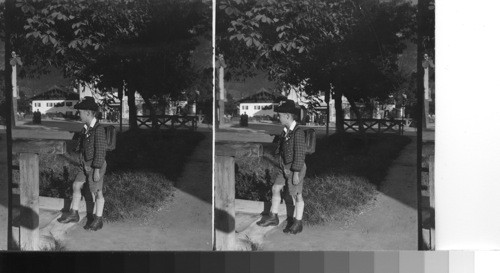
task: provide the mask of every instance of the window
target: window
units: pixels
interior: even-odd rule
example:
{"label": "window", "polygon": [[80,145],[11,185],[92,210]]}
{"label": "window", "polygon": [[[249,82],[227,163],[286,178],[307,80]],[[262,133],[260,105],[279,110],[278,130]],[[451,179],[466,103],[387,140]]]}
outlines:
{"label": "window", "polygon": [[257,106],[254,106],[254,110],[257,110]]}
{"label": "window", "polygon": [[34,106],[37,107],[41,107],[41,103],[35,103]]}
{"label": "window", "polygon": [[53,105],[53,103],[47,103],[47,107],[52,107]]}
{"label": "window", "polygon": [[66,106],[72,106],[72,102],[66,102]]}

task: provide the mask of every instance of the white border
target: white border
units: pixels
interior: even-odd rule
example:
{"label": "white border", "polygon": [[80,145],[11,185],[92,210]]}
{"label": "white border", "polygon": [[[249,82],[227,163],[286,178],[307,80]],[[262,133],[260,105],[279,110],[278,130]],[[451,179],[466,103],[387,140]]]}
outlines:
{"label": "white border", "polygon": [[500,249],[500,128],[498,120],[500,116],[499,98],[500,58],[500,1],[490,0],[469,1],[457,0],[453,1],[436,1],[436,121],[436,173],[435,177],[436,201],[436,249],[441,250],[483,250]]}

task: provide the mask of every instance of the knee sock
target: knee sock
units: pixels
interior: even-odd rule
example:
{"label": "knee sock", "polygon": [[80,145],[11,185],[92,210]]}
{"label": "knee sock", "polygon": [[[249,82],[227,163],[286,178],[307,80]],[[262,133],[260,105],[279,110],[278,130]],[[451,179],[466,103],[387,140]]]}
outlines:
{"label": "knee sock", "polygon": [[274,196],[273,194],[272,200],[271,213],[276,214],[278,213],[278,209],[281,202],[281,198],[278,194],[278,196]]}
{"label": "knee sock", "polygon": [[98,217],[102,217],[104,205],[105,201],[104,198],[97,198],[96,201],[96,206],[95,204],[96,210],[96,216]]}
{"label": "knee sock", "polygon": [[80,192],[73,192],[71,205],[71,209],[78,211],[79,209],[81,198],[82,196]]}
{"label": "knee sock", "polygon": [[304,207],[304,201],[298,201],[296,202],[295,211],[295,218],[298,220],[302,220],[303,213]]}

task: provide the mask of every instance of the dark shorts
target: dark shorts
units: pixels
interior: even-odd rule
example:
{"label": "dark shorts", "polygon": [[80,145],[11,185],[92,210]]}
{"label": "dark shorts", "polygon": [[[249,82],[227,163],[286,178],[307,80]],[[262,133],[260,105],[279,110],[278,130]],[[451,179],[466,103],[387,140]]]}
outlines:
{"label": "dark shorts", "polygon": [[[74,181],[75,182],[81,182],[88,183],[91,193],[96,193],[99,191],[103,192],[102,191],[103,187],[103,183],[107,165],[106,160],[100,170],[100,180],[98,181],[94,181],[93,178],[93,171],[88,172],[83,166],[81,167]],[[87,168],[90,168],[91,164],[91,161],[89,161],[84,163]]]}
{"label": "dark shorts", "polygon": [[280,167],[276,178],[274,184],[277,185],[284,185],[286,184],[288,188],[288,193],[292,196],[294,196],[298,194],[302,194],[303,187],[305,174],[307,169],[306,165],[305,163],[299,173],[299,181],[300,181],[297,185],[293,185],[292,180],[293,172],[290,170],[291,164],[287,164],[285,165]]}

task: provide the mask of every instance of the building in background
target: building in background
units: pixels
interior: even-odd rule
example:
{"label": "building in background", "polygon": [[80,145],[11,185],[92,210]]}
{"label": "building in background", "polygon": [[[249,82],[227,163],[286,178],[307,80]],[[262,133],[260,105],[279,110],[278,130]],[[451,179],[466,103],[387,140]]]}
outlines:
{"label": "building in background", "polygon": [[79,96],[78,93],[65,89],[59,86],[53,86],[46,91],[35,96],[30,99],[31,103],[31,108],[32,112],[38,111],[42,114],[47,114],[51,113],[56,114],[58,113],[66,115],[70,114],[73,115],[76,113],[74,106],[79,100]]}
{"label": "building in background", "polygon": [[239,103],[239,116],[246,113],[249,117],[260,116],[269,116],[273,117],[275,113],[274,110],[275,105],[278,105],[279,101],[286,99],[286,97],[279,94],[269,92],[264,87],[255,94],[246,97],[238,101]]}

